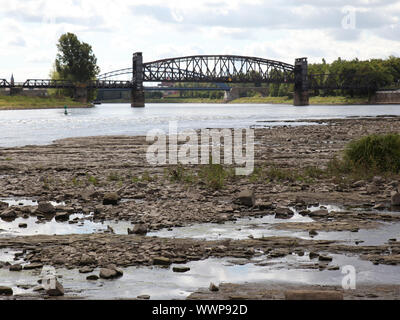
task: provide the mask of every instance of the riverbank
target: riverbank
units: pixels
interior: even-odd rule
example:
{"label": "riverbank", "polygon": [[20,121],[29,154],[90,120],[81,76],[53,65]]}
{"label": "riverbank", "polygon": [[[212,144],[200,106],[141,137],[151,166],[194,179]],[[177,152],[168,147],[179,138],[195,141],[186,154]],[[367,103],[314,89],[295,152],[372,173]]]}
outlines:
{"label": "riverbank", "polygon": [[13,110],[36,109],[49,109],[64,108],[65,105],[69,108],[85,108],[94,106],[89,103],[85,103],[73,101],[71,98],[42,97],[11,96],[4,96],[0,95],[0,110]]}
{"label": "riverbank", "polygon": [[[314,272],[340,272],[340,260],[335,260],[337,255],[349,257],[363,265],[396,268],[394,272],[398,274],[400,263],[400,245],[398,230],[394,233],[381,231],[385,226],[400,223],[400,216],[391,205],[391,194],[398,189],[399,175],[336,176],[325,172],[329,162],[343,150],[349,141],[371,133],[400,132],[399,117],[363,118],[323,120],[310,120],[309,125],[298,127],[287,126],[255,129],[255,172],[247,178],[223,174],[217,189],[212,175],[198,175],[199,171],[213,169],[196,166],[151,166],[146,160],[146,151],[149,145],[145,137],[117,136],[74,138],[59,140],[50,145],[0,149],[0,199],[14,199],[17,205],[12,207],[0,202],[0,218],[5,227],[14,222],[18,231],[26,219],[38,219],[34,224],[49,224],[53,218],[75,231],[67,235],[54,235],[54,230],[48,230],[48,234],[25,236],[17,232],[12,236],[4,234],[0,238],[0,247],[12,253],[27,269],[40,269],[45,265],[92,273],[99,268],[123,268],[134,267],[171,268],[172,263],[184,267],[186,263],[212,258],[232,258],[233,265],[256,264],[264,266],[274,265],[279,257],[285,269],[304,269]],[[242,218],[270,218],[273,223],[259,223],[249,220],[249,236],[244,239],[199,240],[182,233],[180,237],[152,236],[158,232],[178,234],[182,227],[204,228],[204,238],[210,233],[217,223],[220,234],[226,225],[237,223]],[[84,223],[102,223],[104,231],[94,231],[90,234],[77,234]],[[371,286],[362,292],[367,299],[386,297],[383,293]],[[250,282],[245,288],[247,298],[259,298],[251,288],[260,287],[260,283]],[[119,233],[110,226],[113,221],[124,222],[131,226],[130,231],[125,228]],[[31,203],[24,205],[22,199],[40,200],[40,207]],[[9,263],[0,264],[5,275],[0,281],[7,278]],[[37,298],[48,298],[43,292],[35,294]],[[203,297],[209,299],[223,297],[211,294]],[[234,225],[235,234],[241,232],[240,227]],[[293,210],[297,210],[296,219],[292,220]],[[55,208],[48,201],[59,202]],[[262,232],[272,233],[276,236],[265,236]],[[76,213],[83,214],[75,218],[69,218]],[[233,292],[228,287],[226,297]]]}
{"label": "riverbank", "polygon": [[[146,99],[146,103],[210,103],[208,104],[217,103],[244,104],[293,104],[293,99],[289,99],[288,97],[267,97],[255,96],[253,97],[246,97],[240,98],[227,102],[222,99],[191,98],[175,98],[153,99]],[[315,97],[310,97],[310,105],[360,105],[369,104],[368,98],[354,98],[339,96],[334,96],[322,97],[319,96]]]}
{"label": "riverbank", "polygon": [[[70,98],[36,97],[12,96],[0,96],[0,110],[12,110],[35,109],[49,109],[64,108],[65,104],[69,108],[83,108],[92,107],[95,105],[88,103],[83,103],[74,101]],[[190,103],[219,104],[227,103],[232,104],[293,104],[293,100],[286,97],[264,97],[257,96],[253,97],[246,97],[237,99],[227,102],[222,99],[194,98],[175,98],[153,99],[146,99],[146,103],[158,103],[162,104],[175,103],[189,104]],[[369,104],[368,99],[364,98],[334,97],[310,97],[310,105],[360,105]],[[130,101],[124,100],[114,100],[103,103],[130,103]]]}

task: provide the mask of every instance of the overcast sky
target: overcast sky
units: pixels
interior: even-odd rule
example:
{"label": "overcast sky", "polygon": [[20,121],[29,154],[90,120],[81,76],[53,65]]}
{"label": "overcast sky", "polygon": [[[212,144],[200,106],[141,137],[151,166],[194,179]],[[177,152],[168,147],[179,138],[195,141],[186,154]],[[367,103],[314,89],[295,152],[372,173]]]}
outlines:
{"label": "overcast sky", "polygon": [[66,32],[72,32],[78,35],[79,39],[92,45],[102,72],[110,71],[121,68],[130,67],[132,52],[142,51],[146,62],[158,59],[196,54],[231,54],[256,56],[293,63],[296,57],[308,57],[310,62],[318,62],[325,57],[329,62],[339,57],[350,59],[357,57],[361,59],[384,58],[390,55],[400,56],[400,1],[385,0],[358,0],[354,1],[334,0],[200,0],[193,1],[183,0],[110,0],[106,1],[96,0],[0,0],[0,77],[9,79],[13,71],[18,82],[30,78],[47,78],[57,53],[56,42],[60,35]]}

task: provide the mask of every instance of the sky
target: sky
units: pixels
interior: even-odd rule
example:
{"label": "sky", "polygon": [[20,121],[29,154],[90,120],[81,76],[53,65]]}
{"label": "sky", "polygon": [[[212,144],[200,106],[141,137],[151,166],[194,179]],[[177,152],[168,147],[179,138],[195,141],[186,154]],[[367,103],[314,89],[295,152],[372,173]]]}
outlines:
{"label": "sky", "polygon": [[48,78],[57,53],[56,43],[61,34],[68,32],[75,33],[80,40],[91,44],[102,73],[131,66],[131,57],[134,52],[143,52],[144,63],[164,58],[201,54],[228,54],[252,56],[282,61],[293,65],[295,58],[308,57],[309,62],[319,62],[324,58],[329,62],[338,58],[355,59],[385,58],[391,55],[400,56],[400,1],[390,0],[357,0],[353,1],[335,0],[200,0],[193,1],[183,0],[110,0],[106,1],[98,0],[0,0],[0,78],[10,79],[12,72],[16,81],[37,78]]}

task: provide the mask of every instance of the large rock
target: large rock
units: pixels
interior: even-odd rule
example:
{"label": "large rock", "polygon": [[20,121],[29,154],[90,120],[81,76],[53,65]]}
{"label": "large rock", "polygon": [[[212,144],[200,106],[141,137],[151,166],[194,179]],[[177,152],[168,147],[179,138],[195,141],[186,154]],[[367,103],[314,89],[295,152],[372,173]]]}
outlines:
{"label": "large rock", "polygon": [[58,212],[57,214],[56,212],[55,220],[58,221],[68,221],[69,219],[70,213],[66,212]]}
{"label": "large rock", "polygon": [[191,270],[190,269],[189,267],[173,267],[173,272],[178,273],[185,273]]}
{"label": "large rock", "polygon": [[391,200],[392,207],[393,206],[400,206],[400,193],[396,192],[396,193],[392,195]]}
{"label": "large rock", "polygon": [[99,273],[100,278],[105,279],[113,279],[118,277],[118,274],[116,270],[106,268],[102,268],[101,270],[100,268],[100,275]]}
{"label": "large rock", "polygon": [[288,300],[343,300],[343,292],[333,291],[309,290],[290,290],[285,292],[285,299]]}
{"label": "large rock", "polygon": [[255,206],[255,195],[253,191],[249,190],[245,190],[241,192],[240,192],[237,198],[237,200],[240,204],[251,207]]}
{"label": "large rock", "polygon": [[17,272],[22,270],[23,269],[22,265],[18,264],[14,264],[16,265],[12,265],[9,267],[9,271]]}
{"label": "large rock", "polygon": [[161,257],[155,257],[153,260],[153,265],[155,265],[168,266],[172,264],[171,260],[169,258]]}
{"label": "large rock", "polygon": [[64,294],[64,289],[60,282],[59,281],[55,279],[55,286],[51,288],[46,290],[47,295],[52,296],[63,296]]}
{"label": "large rock", "polygon": [[3,210],[8,208],[9,207],[8,203],[0,201],[0,210]]}
{"label": "large rock", "polygon": [[55,214],[56,210],[54,206],[49,202],[45,201],[39,201],[37,210],[36,211],[43,214]]}
{"label": "large rock", "polygon": [[118,205],[120,198],[118,194],[114,192],[110,192],[112,193],[106,193],[103,198],[103,205]]}
{"label": "large rock", "polygon": [[17,215],[14,209],[13,208],[9,208],[7,209],[0,214],[0,218],[7,219],[14,219],[18,216]]}
{"label": "large rock", "polygon": [[289,219],[293,217],[294,215],[293,211],[290,209],[286,207],[278,207],[275,211],[275,218],[280,219]]}
{"label": "large rock", "polygon": [[148,226],[145,224],[136,224],[132,230],[128,228],[128,234],[135,234],[142,235],[146,235],[148,231]]}
{"label": "large rock", "polygon": [[13,292],[12,288],[3,286],[0,286],[0,295],[10,296],[13,295]]}
{"label": "large rock", "polygon": [[85,266],[97,264],[97,261],[95,257],[87,255],[88,254],[84,254],[81,256],[80,263],[78,263],[82,266]]}

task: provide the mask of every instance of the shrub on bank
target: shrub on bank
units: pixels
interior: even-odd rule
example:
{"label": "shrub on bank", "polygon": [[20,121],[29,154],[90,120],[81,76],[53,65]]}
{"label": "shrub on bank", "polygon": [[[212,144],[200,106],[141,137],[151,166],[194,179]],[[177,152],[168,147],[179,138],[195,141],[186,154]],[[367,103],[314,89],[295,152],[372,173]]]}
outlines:
{"label": "shrub on bank", "polygon": [[367,171],[387,173],[385,172],[399,173],[400,169],[400,134],[393,134],[379,135],[373,134],[375,135],[370,135],[349,143],[345,149],[344,158],[345,163],[351,168],[359,169]]}

